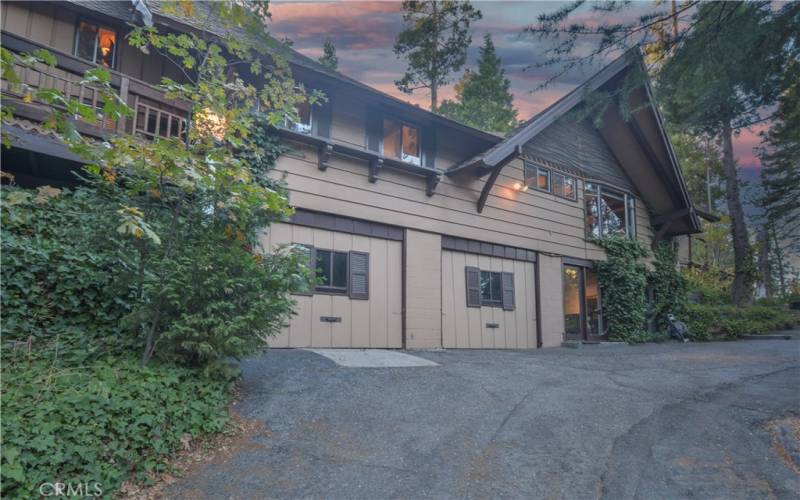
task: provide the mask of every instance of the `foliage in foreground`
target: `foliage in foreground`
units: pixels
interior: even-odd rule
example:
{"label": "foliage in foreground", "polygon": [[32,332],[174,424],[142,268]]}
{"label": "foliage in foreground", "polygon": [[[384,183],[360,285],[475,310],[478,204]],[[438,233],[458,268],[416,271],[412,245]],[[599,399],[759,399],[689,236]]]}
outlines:
{"label": "foliage in foreground", "polygon": [[228,420],[226,383],[206,378],[199,370],[155,363],[142,368],[134,356],[103,357],[83,366],[66,366],[34,354],[30,357],[24,347],[14,352],[3,352],[3,385],[2,400],[3,416],[2,497],[7,498],[30,498],[38,496],[39,485],[44,482],[99,483],[107,497],[132,475],[143,479],[144,472],[164,470],[166,458],[180,449],[187,438],[222,430]]}
{"label": "foliage in foreground", "polygon": [[729,305],[707,304],[689,304],[687,307],[686,322],[689,329],[689,338],[696,340],[730,340],[738,338],[744,335],[759,335],[768,333],[776,330],[787,329],[800,324],[800,314],[780,307],[755,305],[747,307],[740,307]]}

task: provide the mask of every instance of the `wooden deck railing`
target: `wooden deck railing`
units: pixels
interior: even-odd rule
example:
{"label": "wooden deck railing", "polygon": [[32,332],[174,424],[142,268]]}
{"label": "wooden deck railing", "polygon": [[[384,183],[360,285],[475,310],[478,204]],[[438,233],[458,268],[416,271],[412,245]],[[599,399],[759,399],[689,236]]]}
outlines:
{"label": "wooden deck railing", "polygon": [[[190,103],[166,98],[162,91],[149,84],[115,71],[111,71],[111,83],[121,97],[134,111],[133,116],[118,122],[102,116],[99,89],[81,83],[85,71],[93,67],[87,62],[70,55],[3,31],[2,35],[3,47],[17,53],[32,53],[38,49],[45,49],[55,56],[57,62],[54,67],[39,63],[30,66],[18,65],[15,69],[23,84],[31,88],[53,88],[96,108],[100,119],[94,124],[79,121],[76,125],[80,132],[100,138],[113,132],[134,134],[148,140],[158,137],[184,137],[187,129],[187,118],[191,108]],[[41,121],[50,113],[45,106],[34,101],[30,102],[3,79],[1,87],[3,100],[10,100],[16,115],[35,121]]]}

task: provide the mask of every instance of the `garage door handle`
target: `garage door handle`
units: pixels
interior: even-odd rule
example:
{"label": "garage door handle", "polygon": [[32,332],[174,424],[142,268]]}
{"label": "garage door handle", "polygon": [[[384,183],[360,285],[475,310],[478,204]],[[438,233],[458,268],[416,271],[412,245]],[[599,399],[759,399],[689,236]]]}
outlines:
{"label": "garage door handle", "polygon": [[499,323],[486,323],[486,327],[488,328],[495,329],[500,327]]}
{"label": "garage door handle", "polygon": [[340,323],[343,319],[340,317],[326,316],[321,316],[320,319],[321,322]]}

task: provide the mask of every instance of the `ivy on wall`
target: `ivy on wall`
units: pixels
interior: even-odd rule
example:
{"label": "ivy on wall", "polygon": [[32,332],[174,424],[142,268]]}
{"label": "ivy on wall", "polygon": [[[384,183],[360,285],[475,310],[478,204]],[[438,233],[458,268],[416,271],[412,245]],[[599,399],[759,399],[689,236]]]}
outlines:
{"label": "ivy on wall", "polygon": [[645,290],[647,283],[648,271],[641,258],[648,256],[648,251],[640,241],[617,236],[593,239],[594,243],[606,250],[607,260],[596,264],[602,295],[602,305],[603,317],[610,341],[643,342],[649,338],[645,329],[647,309],[645,299]]}
{"label": "ivy on wall", "polygon": [[677,245],[672,241],[662,241],[654,251],[654,269],[648,274],[648,283],[653,291],[654,298],[650,308],[650,316],[655,322],[656,328],[660,331],[665,331],[668,326],[667,315],[673,314],[680,319],[686,320],[685,316],[687,311],[687,282],[678,269],[678,256]]}

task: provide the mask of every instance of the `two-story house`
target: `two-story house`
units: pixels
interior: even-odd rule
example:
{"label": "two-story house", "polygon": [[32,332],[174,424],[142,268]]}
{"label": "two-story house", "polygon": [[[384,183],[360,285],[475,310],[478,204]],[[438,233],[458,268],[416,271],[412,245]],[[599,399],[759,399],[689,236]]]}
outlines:
{"label": "two-story house", "polygon": [[[328,95],[328,103],[300,110],[301,121],[279,131],[292,150],[278,160],[274,175],[285,176],[297,215],[264,231],[263,245],[306,244],[320,283],[308,295],[297,295],[297,316],[271,344],[276,347],[532,348],[557,345],[569,339],[603,339],[602,299],[593,263],[604,258],[604,251],[589,241],[589,237],[617,234],[652,245],[666,238],[699,232],[701,227],[650,88],[645,82],[631,94],[632,117],[612,105],[605,110],[600,128],[577,113],[590,91],[612,91],[642,62],[638,52],[630,52],[609,64],[585,83],[504,137],[478,130],[398,100],[293,52],[291,61],[295,79]],[[2,2],[2,46],[23,53],[44,46],[57,56],[57,67],[20,68],[29,85],[57,85],[91,102],[95,95],[77,83],[84,70],[99,63],[113,69],[113,84],[136,112],[131,120],[94,127],[82,125],[84,133],[101,135],[111,129],[149,139],[181,133],[186,124],[186,105],[166,99],[154,86],[163,75],[175,76],[176,70],[167,60],[132,49],[125,40],[126,23],[141,21],[128,2]],[[19,184],[69,183],[69,170],[81,163],[60,142],[37,126],[46,111],[13,95],[3,85],[3,100],[16,106],[15,122],[3,128],[13,139],[13,148],[3,151],[3,169],[13,169]],[[150,2],[154,24],[176,30],[191,28],[160,11],[157,2]]]}

